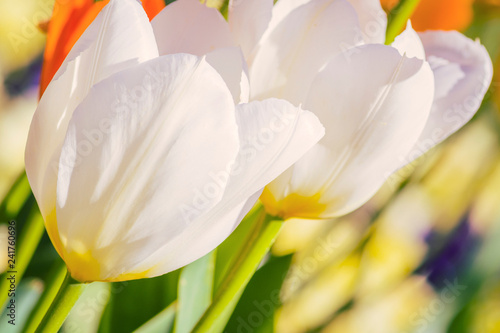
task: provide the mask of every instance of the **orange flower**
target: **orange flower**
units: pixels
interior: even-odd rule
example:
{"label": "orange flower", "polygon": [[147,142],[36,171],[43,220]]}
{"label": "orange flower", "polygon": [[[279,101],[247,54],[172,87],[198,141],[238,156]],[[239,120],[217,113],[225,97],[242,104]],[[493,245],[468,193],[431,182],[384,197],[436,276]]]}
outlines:
{"label": "orange flower", "polygon": [[[414,29],[420,31],[431,29],[436,30],[464,30],[471,22],[473,15],[473,7],[472,7],[474,0],[421,0],[415,12],[411,18]],[[381,0],[382,6],[387,10],[391,9],[400,1],[396,0]]]}
{"label": "orange flower", "polygon": [[399,0],[380,0],[381,4],[384,10],[389,11],[393,8],[398,4]]}
{"label": "orange flower", "polygon": [[[97,1],[91,0],[56,0],[52,17],[48,25],[47,38],[40,84],[40,95],[42,94],[54,75],[73,46],[88,26],[95,18],[100,11],[110,0]],[[150,20],[165,6],[164,0],[142,0],[143,6]]]}
{"label": "orange flower", "polygon": [[142,0],[143,7],[148,16],[150,20],[151,21],[165,6],[165,1],[163,0]]}

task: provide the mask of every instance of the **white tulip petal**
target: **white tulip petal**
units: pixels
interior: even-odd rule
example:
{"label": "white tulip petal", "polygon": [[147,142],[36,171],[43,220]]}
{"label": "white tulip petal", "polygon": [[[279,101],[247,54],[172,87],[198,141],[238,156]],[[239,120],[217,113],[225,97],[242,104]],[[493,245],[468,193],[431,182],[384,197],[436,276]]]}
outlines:
{"label": "white tulip petal", "polygon": [[[305,198],[307,205],[316,205],[315,209],[304,206],[304,211],[322,210],[310,217],[331,217],[345,214],[360,206],[374,194],[399,163],[400,157],[405,155],[415,143],[425,125],[429,113],[434,91],[432,73],[427,63],[414,58],[410,59],[403,57],[393,47],[373,44],[358,47],[348,60],[341,55],[334,58],[317,77],[311,87],[305,107],[315,113],[326,128],[326,135],[320,143],[331,151],[316,149],[297,162],[292,170],[293,174],[285,176],[289,179],[287,196],[291,194]],[[323,166],[317,173],[327,173],[327,182],[323,175],[311,176],[310,172],[312,163],[317,167]],[[279,193],[273,193],[274,197],[279,197]],[[316,199],[311,195],[317,194]]]}
{"label": "white tulip petal", "polygon": [[309,86],[317,73],[333,56],[344,50],[361,43],[359,25],[356,13],[352,6],[345,0],[320,0],[310,2],[295,9],[280,22],[261,42],[250,69],[251,98],[259,100],[271,97],[283,98],[296,105],[304,101]]}
{"label": "white tulip petal", "polygon": [[[336,161],[332,168],[324,199],[332,203],[325,212],[325,216],[342,215],[355,209],[368,200],[374,194],[397,167],[402,156],[406,155],[420,135],[427,121],[432,103],[434,90],[432,71],[427,63],[415,58],[401,57],[395,48],[379,45],[368,45],[360,48],[361,52],[353,57],[348,65],[343,58],[337,57],[317,79],[311,88],[308,105],[314,110],[330,111],[331,127],[327,127],[328,131],[324,144],[331,148]],[[341,81],[330,79],[333,77],[349,78]],[[326,102],[322,96],[329,96]]]}
{"label": "white tulip petal", "polygon": [[294,163],[323,136],[324,130],[317,118],[311,113],[295,107],[286,101],[272,99],[264,101],[238,105],[236,114],[240,135],[241,148],[237,157],[230,169],[221,169],[213,178],[213,184],[230,179],[221,202],[206,214],[191,222],[186,230],[175,239],[171,240],[159,251],[140,265],[162,261],[161,266],[157,267],[153,274],[158,275],[179,268],[211,251],[223,241],[233,231],[243,214],[250,210],[252,198],[255,201],[262,188]]}
{"label": "white tulip petal", "polygon": [[240,48],[236,47],[229,48],[221,48],[207,54],[206,57],[207,62],[218,71],[226,83],[231,93],[236,104],[248,102],[249,96],[249,88],[248,69],[244,57]]}
{"label": "white tulip petal", "polygon": [[[296,164],[302,160],[305,156],[310,155],[315,151],[317,146],[321,144],[318,143],[313,147],[297,162],[292,166],[286,170],[266,186],[260,199],[266,208],[269,214],[279,216],[279,213],[276,211],[275,202],[281,202],[284,198],[290,194],[290,186],[291,178],[293,175],[294,169]],[[270,205],[268,202],[268,195],[272,196]]]}
{"label": "white tulip petal", "polygon": [[143,271],[149,267],[154,267],[147,273],[147,277],[155,277],[180,268],[202,257],[214,249],[227,238],[238,225],[241,220],[238,220],[248,206],[247,200],[228,206],[226,210],[220,211],[216,218],[209,219],[205,219],[191,223],[185,231],[168,240],[163,247],[148,258],[138,264],[132,270]]}
{"label": "white tulip petal", "polygon": [[336,161],[330,149],[319,142],[310,150],[296,163],[267,186],[261,198],[262,202],[270,214],[280,216],[285,219],[292,218],[317,218],[322,216],[328,203],[319,202],[321,195],[322,186],[328,182],[331,171],[331,167]]}
{"label": "white tulip petal", "polygon": [[294,10],[299,7],[303,5],[312,1],[313,0],[283,0],[285,1],[278,0],[274,6],[272,10],[272,17],[267,30],[272,30],[288,15]]}
{"label": "white tulip petal", "polygon": [[160,55],[180,53],[188,53],[201,56],[219,48],[235,46],[228,24],[218,10],[214,8],[209,8],[197,0],[177,0],[164,8],[151,22],[156,38]]}
{"label": "white tulip petal", "polygon": [[[320,143],[318,143],[315,147],[306,153],[293,167],[293,171],[290,177],[290,184],[288,188],[288,191],[293,193],[298,192],[305,197],[311,197],[318,193],[318,186],[320,187],[328,182],[332,166],[337,162],[338,156],[334,155],[329,147],[327,147]],[[311,170],[315,170],[315,172],[311,172]]]}
{"label": "white tulip petal", "polygon": [[[260,190],[244,201],[227,208],[227,211],[221,212],[217,217],[205,222],[210,226],[208,227],[200,227],[201,222],[197,222],[192,226],[195,227],[181,234],[163,248],[146,260],[132,269],[140,271],[145,269],[142,267],[149,267],[156,262],[160,264],[154,266],[154,269],[148,272],[148,277],[152,277],[164,274],[184,266],[202,257],[214,249],[231,234],[256,203],[262,191]],[[188,237],[190,233],[196,233],[194,237]],[[174,242],[174,246],[169,244]]]}
{"label": "white tulip petal", "polygon": [[[387,16],[385,12],[382,8],[379,0],[348,0],[349,2],[355,9],[360,23],[362,36],[366,43],[384,43],[387,25]],[[269,29],[273,29],[275,27],[290,13],[297,8],[305,4],[312,2],[314,0],[279,0],[273,8],[272,19],[269,25]]]}
{"label": "white tulip petal", "polygon": [[366,43],[377,43],[384,44],[386,38],[387,16],[381,5],[379,0],[348,0],[355,9],[358,15],[362,34]]}
{"label": "white tulip petal", "polygon": [[236,42],[241,48],[246,59],[250,59],[252,52],[268,26],[271,19],[273,4],[273,0],[230,0],[228,11],[228,22],[232,33]]}
{"label": "white tulip petal", "polygon": [[78,82],[83,82],[87,84],[86,89],[87,94],[91,86],[117,72],[158,56],[158,50],[152,28],[148,18],[141,5],[135,0],[110,0],[109,4],[104,7],[93,22],[89,26],[72,48],[67,57],[54,77],[56,79],[65,71],[65,67],[69,61],[79,58],[79,68],[85,69],[78,78]]}
{"label": "white tulip petal", "polygon": [[[125,279],[122,274],[138,273],[130,270],[166,243],[185,233],[189,220],[203,215],[220,201],[225,191],[226,183],[222,181],[213,186],[212,175],[226,168],[237,156],[239,141],[232,96],[219,74],[203,59],[186,53],[157,58],[128,70],[118,73],[96,85],[74,113],[61,154],[57,188],[57,220],[59,233],[65,252],[63,256],[73,275],[83,280],[92,279],[85,270],[89,251],[92,258],[99,258],[99,279]],[[194,211],[185,212],[187,206],[194,206]]]}
{"label": "white tulip petal", "polygon": [[275,99],[268,99],[261,102],[256,101],[246,104],[237,105],[237,120],[240,131],[241,148],[236,162],[231,171],[232,176],[228,186],[227,193],[229,197],[237,196],[237,192],[243,198],[260,190],[292,165],[324,136],[324,128],[316,116],[312,113],[293,106],[288,101]]}
{"label": "white tulip petal", "polygon": [[472,118],[478,109],[491,82],[493,73],[493,66],[488,52],[478,41],[474,41],[455,31],[430,31],[419,34],[425,49],[427,59],[434,73],[435,85],[435,95],[431,113],[427,124],[418,142],[407,157],[402,161],[402,165],[409,163],[448,137],[460,128]]}
{"label": "white tulip petal", "polygon": [[250,88],[249,73],[248,66],[246,66],[246,62],[244,62],[244,69],[242,72],[241,80],[240,85],[241,92],[240,95],[240,103],[245,103],[249,102],[250,94]]}
{"label": "white tulip petal", "polygon": [[419,59],[426,60],[425,51],[423,45],[418,34],[412,27],[410,21],[408,21],[406,29],[402,33],[396,37],[394,42],[391,45],[399,51],[401,55],[405,55],[409,58],[415,57]]}
{"label": "white tulip petal", "polygon": [[255,205],[257,202],[262,193],[263,189],[261,189],[248,198],[242,208],[240,212],[240,216],[236,219],[237,225],[234,226],[235,229],[237,226],[245,217]]}
{"label": "white tulip petal", "polygon": [[92,85],[116,72],[158,56],[158,52],[151,27],[148,19],[141,6],[134,0],[112,0],[98,15],[74,46],[49,85],[41,99],[32,121],[25,155],[27,174],[34,194],[44,217],[51,213],[55,206],[56,180],[60,150],[67,129],[68,123],[76,107],[87,94]]}

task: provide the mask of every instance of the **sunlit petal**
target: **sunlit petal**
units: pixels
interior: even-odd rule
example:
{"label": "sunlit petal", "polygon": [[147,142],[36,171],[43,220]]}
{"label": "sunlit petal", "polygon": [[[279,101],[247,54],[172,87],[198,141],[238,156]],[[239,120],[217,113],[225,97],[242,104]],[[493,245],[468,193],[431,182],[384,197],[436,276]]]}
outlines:
{"label": "sunlit petal", "polygon": [[310,2],[293,10],[271,31],[263,39],[250,69],[251,97],[258,100],[271,97],[283,98],[296,105],[303,101],[309,86],[317,73],[334,55],[361,42],[359,38],[359,26],[356,13],[352,6],[345,0],[330,1],[326,0],[319,0]]}
{"label": "sunlit petal", "polygon": [[61,147],[67,128],[68,123],[76,107],[86,96],[93,85],[114,73],[155,57],[158,53],[149,21],[142,8],[135,0],[115,0],[103,9],[75,45],[43,95],[34,116],[30,130],[26,151],[26,165],[27,175],[44,217],[53,210],[55,203],[54,199],[59,156]]}
{"label": "sunlit petal", "polygon": [[[222,198],[227,184],[221,183],[216,187],[206,186],[212,182],[211,175],[225,169],[236,156],[239,145],[233,99],[223,80],[205,60],[189,55],[172,55],[158,58],[117,74],[95,86],[81,105],[77,108],[70,124],[61,155],[57,188],[57,219],[58,229],[64,248],[63,256],[73,276],[83,281],[102,279],[118,279],[155,250],[184,232],[190,220],[202,215],[214,207]],[[89,258],[98,258],[98,278],[94,277],[96,263],[88,263]],[[194,204],[196,212],[186,212],[182,207]]]}
{"label": "sunlit petal", "polygon": [[158,45],[160,55],[180,53],[188,53],[200,56],[220,48],[235,46],[228,24],[217,9],[207,7],[196,0],[178,0],[168,5],[151,21]]}
{"label": "sunlit petal", "polygon": [[[397,50],[389,46],[377,45],[366,45],[356,49],[348,59],[342,55],[336,56],[317,77],[311,86],[305,107],[315,113],[326,127],[326,135],[320,143],[323,147],[311,151],[295,165],[289,179],[288,190],[283,201],[292,200],[303,207],[303,214],[299,211],[294,212],[294,216],[307,217],[330,217],[344,214],[360,206],[374,194],[400,162],[401,156],[405,156],[415,143],[427,121],[434,90],[432,73],[428,64],[415,58],[409,59],[400,55]],[[319,175],[310,176],[312,167]]]}
{"label": "sunlit petal", "polygon": [[493,70],[491,61],[488,52],[478,41],[474,41],[457,32],[431,31],[419,34],[424,46],[427,59],[434,73],[435,85],[435,95],[431,113],[425,128],[415,147],[402,163],[406,164],[412,161],[448,137],[470,120],[479,108],[492,79]]}
{"label": "sunlit petal", "polygon": [[267,28],[271,19],[273,4],[273,0],[231,0],[229,3],[228,18],[228,22],[232,33],[237,43],[241,48],[246,58],[250,58],[255,47]]}
{"label": "sunlit petal", "polygon": [[[212,180],[208,185],[216,187],[219,182],[228,182],[222,199],[214,208],[198,218],[190,220],[186,230],[170,241],[144,262],[139,265],[145,265],[149,262],[162,262],[150,274],[155,275],[178,268],[206,254],[222,242],[235,228],[239,219],[249,210],[264,186],[295,162],[322,137],[324,131],[317,118],[311,113],[292,106],[289,102],[271,99],[261,102],[255,102],[237,105],[236,117],[240,133],[240,150],[237,157],[228,169],[222,169],[212,175]],[[196,209],[191,204],[190,209]]]}

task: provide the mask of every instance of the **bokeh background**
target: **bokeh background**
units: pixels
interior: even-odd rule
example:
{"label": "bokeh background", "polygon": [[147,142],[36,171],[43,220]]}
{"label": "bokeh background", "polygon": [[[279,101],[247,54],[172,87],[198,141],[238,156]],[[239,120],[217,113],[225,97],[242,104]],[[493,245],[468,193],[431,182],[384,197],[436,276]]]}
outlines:
{"label": "bokeh background", "polygon": [[[478,113],[470,123],[438,147],[392,176],[375,197],[352,214],[336,220],[288,220],[267,260],[248,285],[225,331],[231,333],[267,332],[294,333],[308,332],[341,333],[467,333],[500,333],[500,74],[500,0],[422,0],[412,18],[414,29],[422,31],[428,29],[460,30],[471,38],[479,38],[488,50],[495,64],[495,78]],[[4,198],[24,170],[24,149],[30,121],[37,104],[46,28],[53,6],[53,0],[2,1],[0,5],[0,198]],[[162,311],[165,316],[173,316],[165,308],[177,298],[181,273],[177,271],[163,277],[119,283],[93,283],[75,306],[63,328],[63,332],[131,332]],[[44,289],[44,281],[59,273],[63,264],[44,234],[29,265],[19,286],[17,326],[13,327],[1,315],[0,332],[19,332]],[[32,197],[21,203],[4,203],[0,208],[0,271],[6,271],[6,222],[13,217],[8,214],[21,208],[17,221],[21,233],[24,219],[32,213],[35,203]],[[381,0],[385,10],[391,10],[398,0]],[[155,332],[151,325],[148,331],[142,327],[138,332]],[[215,0],[211,5],[220,6]]]}

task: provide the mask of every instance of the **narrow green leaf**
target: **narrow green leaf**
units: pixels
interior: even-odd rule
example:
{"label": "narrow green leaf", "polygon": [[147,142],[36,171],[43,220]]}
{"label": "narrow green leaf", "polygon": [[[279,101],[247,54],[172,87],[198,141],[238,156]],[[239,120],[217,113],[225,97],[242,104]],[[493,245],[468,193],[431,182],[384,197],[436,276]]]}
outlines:
{"label": "narrow green leaf", "polygon": [[182,269],[179,281],[178,293],[179,297],[178,302],[178,311],[175,323],[174,333],[189,333],[211,303],[214,273],[215,250],[207,255],[201,258]]}
{"label": "narrow green leaf", "polygon": [[93,282],[88,285],[71,310],[60,331],[60,333],[96,333],[98,328],[99,322],[110,295],[110,283],[104,282]]}
{"label": "narrow green leaf", "polygon": [[179,270],[167,274],[159,277],[144,279],[111,283],[111,292],[110,299],[102,316],[98,331],[99,333],[116,332],[131,332],[137,329],[143,324],[162,311],[177,298],[177,282],[179,278]]}
{"label": "narrow green leaf", "polygon": [[177,307],[177,303],[173,301],[173,303],[147,322],[137,329],[134,333],[167,333],[172,331],[176,312]]}
{"label": "narrow green leaf", "polygon": [[272,333],[273,327],[275,310],[281,305],[279,297],[280,290],[291,263],[292,255],[272,259],[259,269],[251,279],[233,313],[226,327],[225,332]]}
{"label": "narrow green leaf", "polygon": [[26,174],[23,172],[18,178],[2,201],[0,205],[0,214],[1,222],[7,222],[7,220],[11,219],[17,216],[24,205],[31,195],[31,190]]}
{"label": "narrow green leaf", "polygon": [[38,300],[37,304],[35,305],[28,318],[23,329],[24,332],[34,332],[40,323],[51,304],[56,296],[59,289],[65,277],[67,270],[65,264],[61,261],[56,261],[56,262],[50,271],[44,283],[43,288],[43,292]]}

